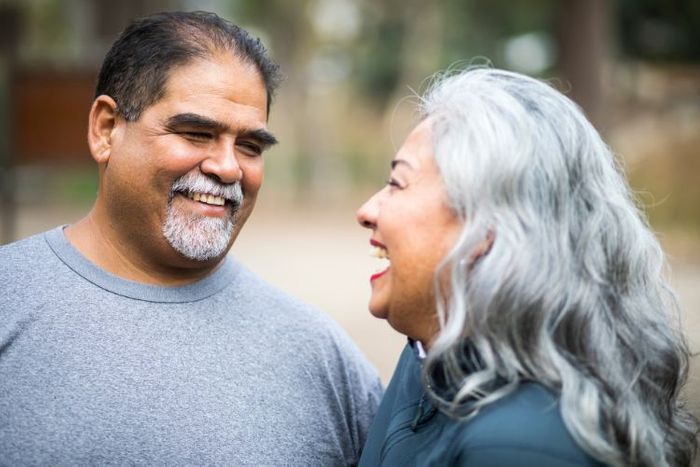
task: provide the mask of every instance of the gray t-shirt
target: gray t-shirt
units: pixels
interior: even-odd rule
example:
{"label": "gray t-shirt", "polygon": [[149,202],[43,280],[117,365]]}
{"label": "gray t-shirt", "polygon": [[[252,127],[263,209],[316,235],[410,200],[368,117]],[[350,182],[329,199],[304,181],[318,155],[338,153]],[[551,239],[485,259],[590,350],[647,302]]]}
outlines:
{"label": "gray t-shirt", "polygon": [[71,246],[61,227],[0,248],[0,465],[47,464],[98,464],[339,465],[356,463],[382,392],[377,375],[347,336],[330,318],[278,291],[229,258],[214,273],[199,282],[181,287],[158,287],[123,280],[100,269]]}

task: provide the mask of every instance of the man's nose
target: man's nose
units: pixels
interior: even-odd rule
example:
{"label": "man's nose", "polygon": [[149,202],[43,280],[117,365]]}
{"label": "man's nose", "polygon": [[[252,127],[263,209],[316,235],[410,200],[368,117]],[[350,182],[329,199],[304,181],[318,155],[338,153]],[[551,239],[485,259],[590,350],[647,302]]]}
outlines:
{"label": "man's nose", "polygon": [[201,171],[205,174],[214,177],[222,183],[232,183],[242,180],[243,173],[235,151],[235,144],[228,142],[223,142],[209,153],[207,158],[202,161],[200,165]]}

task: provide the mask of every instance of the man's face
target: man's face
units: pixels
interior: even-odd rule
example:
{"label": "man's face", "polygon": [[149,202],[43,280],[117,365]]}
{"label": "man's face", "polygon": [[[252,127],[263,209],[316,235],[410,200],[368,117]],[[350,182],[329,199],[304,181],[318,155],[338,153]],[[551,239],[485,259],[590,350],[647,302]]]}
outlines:
{"label": "man's face", "polygon": [[170,71],[163,98],[144,110],[137,122],[128,122],[118,119],[111,137],[109,158],[103,169],[100,199],[107,209],[109,218],[122,241],[125,237],[129,247],[145,255],[144,261],[155,260],[167,265],[188,264],[195,267],[197,263],[217,261],[227,252],[253,208],[263,177],[262,151],[275,140],[266,129],[267,96],[263,81],[255,67],[239,60],[230,53],[224,53],[205,59],[198,59]]}

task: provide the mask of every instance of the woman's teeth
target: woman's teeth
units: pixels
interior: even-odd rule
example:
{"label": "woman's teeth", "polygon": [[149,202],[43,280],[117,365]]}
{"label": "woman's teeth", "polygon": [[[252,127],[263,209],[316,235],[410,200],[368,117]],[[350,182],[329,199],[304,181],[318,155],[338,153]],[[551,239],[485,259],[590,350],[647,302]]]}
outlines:
{"label": "woman's teeth", "polygon": [[225,198],[205,193],[191,192],[187,192],[186,195],[189,198],[195,201],[201,202],[207,204],[219,206],[223,206],[225,203]]}
{"label": "woman's teeth", "polygon": [[374,273],[378,273],[387,270],[390,265],[389,257],[386,249],[380,247],[372,246],[370,250],[370,255],[380,260],[380,264],[376,272]]}
{"label": "woman's teeth", "polygon": [[386,249],[380,247],[374,246],[372,246],[370,250],[370,255],[377,258],[382,259],[389,259],[389,256]]}

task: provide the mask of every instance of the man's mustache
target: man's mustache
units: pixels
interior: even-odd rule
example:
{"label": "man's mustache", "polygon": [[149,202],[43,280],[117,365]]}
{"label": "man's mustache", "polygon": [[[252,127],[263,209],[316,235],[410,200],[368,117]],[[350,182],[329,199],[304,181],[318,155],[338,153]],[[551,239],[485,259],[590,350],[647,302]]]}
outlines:
{"label": "man's mustache", "polygon": [[191,172],[180,177],[174,181],[171,190],[170,199],[178,192],[194,192],[210,194],[221,197],[232,203],[236,207],[242,203],[243,199],[243,192],[239,181],[231,184],[222,184],[205,175],[194,172]]}

